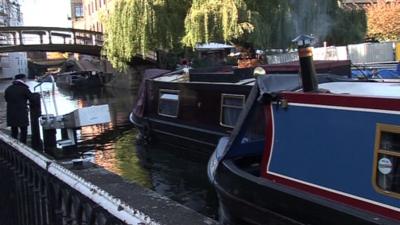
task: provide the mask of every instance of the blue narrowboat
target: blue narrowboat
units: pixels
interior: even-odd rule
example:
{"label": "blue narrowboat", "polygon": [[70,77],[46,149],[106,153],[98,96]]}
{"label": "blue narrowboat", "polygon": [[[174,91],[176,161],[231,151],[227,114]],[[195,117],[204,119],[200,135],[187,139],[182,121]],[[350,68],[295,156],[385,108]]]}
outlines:
{"label": "blue narrowboat", "polygon": [[316,77],[312,67],[312,52],[307,44],[304,49],[298,48],[302,67],[302,91],[295,87],[301,84],[292,78],[285,80],[269,75],[258,76],[257,83],[252,90],[245,107],[231,136],[221,138],[217,147],[210,159],[208,167],[208,174],[218,194],[224,224],[309,224],[314,225],[355,224],[400,224],[400,83],[338,81],[326,79],[322,81]]}

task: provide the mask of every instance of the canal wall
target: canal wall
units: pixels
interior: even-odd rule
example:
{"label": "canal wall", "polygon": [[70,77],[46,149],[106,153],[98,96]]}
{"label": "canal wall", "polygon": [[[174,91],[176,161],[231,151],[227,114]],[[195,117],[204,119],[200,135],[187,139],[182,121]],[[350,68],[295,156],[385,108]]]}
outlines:
{"label": "canal wall", "polygon": [[34,225],[69,224],[104,225],[108,224],[119,225],[125,224],[156,225],[161,224],[170,225],[204,224],[211,225],[218,223],[202,215],[154,192],[131,182],[127,182],[120,177],[109,172],[104,169],[89,162],[60,164],[47,156],[33,150],[0,131],[0,174],[1,178],[0,219],[2,225]]}

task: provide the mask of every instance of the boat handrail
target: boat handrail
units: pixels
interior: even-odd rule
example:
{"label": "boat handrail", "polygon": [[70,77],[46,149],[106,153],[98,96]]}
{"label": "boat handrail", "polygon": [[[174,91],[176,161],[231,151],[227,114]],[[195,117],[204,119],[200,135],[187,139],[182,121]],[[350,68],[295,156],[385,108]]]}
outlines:
{"label": "boat handrail", "polygon": [[[38,86],[40,89],[40,95],[43,96],[43,93],[42,84],[47,82],[47,78],[50,78],[52,85],[52,94],[53,104],[55,109],[55,113],[57,117],[58,115],[58,108],[56,103],[55,94],[55,80],[53,75],[51,74],[47,74],[49,75],[44,76],[38,84],[34,87],[34,92]],[[44,98],[42,98],[41,97],[44,108],[46,117],[48,117],[49,116],[48,109],[44,100]]]}

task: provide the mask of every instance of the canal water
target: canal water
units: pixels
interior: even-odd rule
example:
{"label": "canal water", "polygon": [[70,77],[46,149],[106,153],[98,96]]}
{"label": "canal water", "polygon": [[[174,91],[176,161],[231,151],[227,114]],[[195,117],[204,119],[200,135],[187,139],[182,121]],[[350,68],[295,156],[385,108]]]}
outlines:
{"label": "canal water", "polygon": [[[46,112],[55,114],[54,100],[59,114],[65,114],[82,107],[95,105],[108,104],[110,109],[111,123],[104,125],[99,125],[84,127],[78,132],[79,147],[80,155],[69,154],[61,161],[67,161],[71,159],[84,156],[89,158],[93,162],[121,176],[127,180],[135,182],[147,188],[151,189],[211,218],[217,219],[217,197],[212,187],[208,182],[206,172],[207,158],[202,155],[197,155],[189,149],[178,149],[160,144],[153,146],[144,146],[136,144],[136,137],[138,132],[128,120],[128,116],[132,108],[137,90],[132,90],[112,88],[103,88],[94,90],[76,91],[55,88],[54,99],[51,91],[53,86],[49,83],[42,86],[43,99],[47,108],[42,103],[42,113]],[[1,129],[5,128],[5,105],[3,97],[0,93],[0,123]],[[37,82],[27,82],[33,91]],[[4,87],[6,85],[3,80],[0,85]],[[34,92],[40,92],[40,88],[36,88]]]}

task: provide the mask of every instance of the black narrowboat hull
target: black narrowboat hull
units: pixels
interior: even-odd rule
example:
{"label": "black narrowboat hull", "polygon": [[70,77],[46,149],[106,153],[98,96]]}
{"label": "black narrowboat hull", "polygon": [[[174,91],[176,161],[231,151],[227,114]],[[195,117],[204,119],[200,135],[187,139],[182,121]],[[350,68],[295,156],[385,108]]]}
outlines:
{"label": "black narrowboat hull", "polygon": [[[209,83],[184,83],[160,82],[149,80],[146,83],[148,92],[146,99],[146,105],[143,117],[138,117],[131,114],[131,122],[140,130],[142,137],[158,142],[193,151],[199,152],[208,156],[212,154],[217,144],[219,139],[223,136],[229,135],[233,128],[221,124],[221,95],[241,95],[245,101],[253,85],[242,85]],[[178,112],[175,117],[163,115],[159,113],[159,100],[160,92],[165,90],[179,93],[179,103]]]}
{"label": "black narrowboat hull", "polygon": [[229,224],[275,224],[283,224],[287,225],[296,224],[327,225],[354,225],[385,224],[396,225],[399,221],[394,221],[366,211],[362,210],[314,195],[307,193],[270,181],[266,179],[254,176],[242,170],[231,160],[224,160],[217,168],[214,186],[215,186],[219,197],[224,223]]}
{"label": "black narrowboat hull", "polygon": [[151,136],[160,142],[183,148],[188,149],[209,155],[211,155],[216,146],[218,141],[222,136],[227,135],[227,133],[220,132],[206,129],[199,128],[195,126],[191,126],[183,124],[175,123],[157,119],[149,118],[147,120],[151,128]]}
{"label": "black narrowboat hull", "polygon": [[80,78],[72,81],[68,81],[62,80],[64,81],[59,81],[59,78],[56,82],[56,85],[59,87],[64,88],[77,89],[94,88],[103,86],[103,84],[99,77],[92,77],[90,78]]}
{"label": "black narrowboat hull", "polygon": [[108,83],[111,79],[113,74],[105,73],[92,75],[90,71],[84,71],[82,72],[59,74],[56,77],[56,85],[61,88],[70,89],[81,89],[96,88],[104,86],[104,84]]}
{"label": "black narrowboat hull", "polygon": [[166,121],[161,119],[149,118],[146,117],[142,118],[138,118],[131,114],[130,119],[131,121],[140,132],[140,138],[146,142],[151,141],[151,143],[156,142],[160,142],[157,144],[165,144],[184,149],[190,149],[191,151],[195,151],[208,156],[213,152],[219,139],[228,133],[200,128],[183,124]]}

